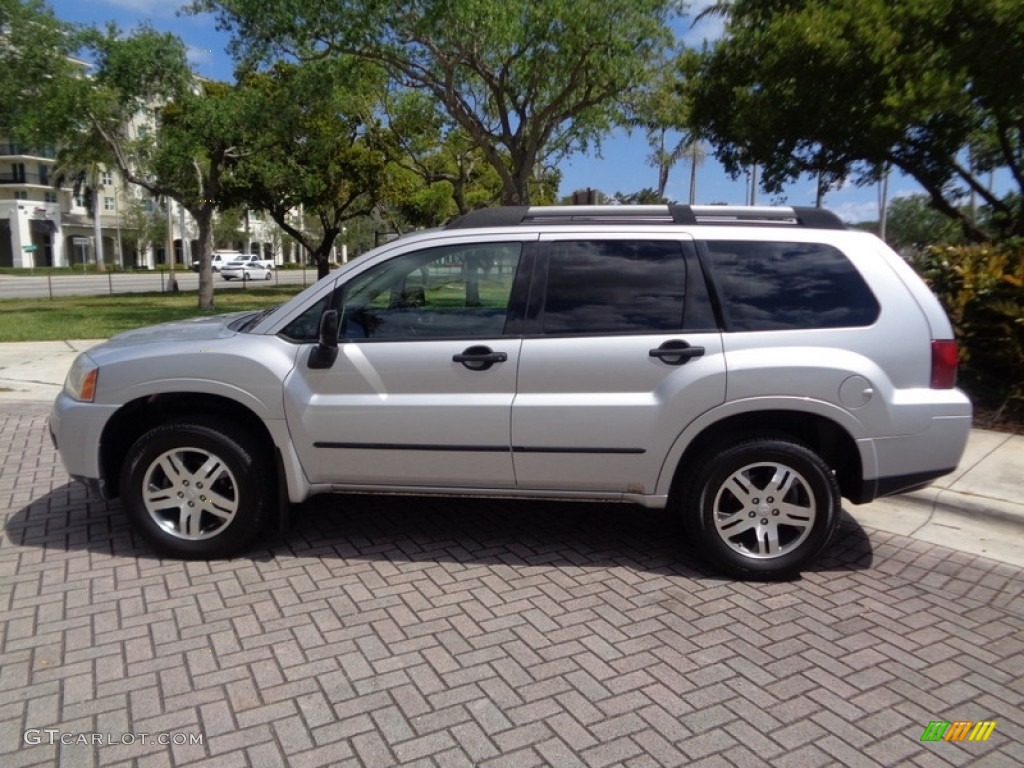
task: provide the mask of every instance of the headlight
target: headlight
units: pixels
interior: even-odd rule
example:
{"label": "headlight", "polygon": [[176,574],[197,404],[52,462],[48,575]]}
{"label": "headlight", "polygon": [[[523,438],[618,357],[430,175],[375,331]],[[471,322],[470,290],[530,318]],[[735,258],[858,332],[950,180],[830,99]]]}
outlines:
{"label": "headlight", "polygon": [[77,356],[68,372],[64,385],[64,391],[69,397],[82,402],[90,402],[94,400],[99,369],[86,353],[82,353]]}

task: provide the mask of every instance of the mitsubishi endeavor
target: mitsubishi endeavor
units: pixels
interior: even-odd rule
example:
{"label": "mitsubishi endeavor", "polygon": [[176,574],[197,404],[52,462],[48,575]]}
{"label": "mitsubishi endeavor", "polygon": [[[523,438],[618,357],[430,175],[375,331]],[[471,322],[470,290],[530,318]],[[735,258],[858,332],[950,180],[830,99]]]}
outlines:
{"label": "mitsubishi endeavor", "polygon": [[166,324],[120,334],[77,357],[53,406],[49,427],[69,473],[105,498],[117,498],[139,531],[162,553],[185,558],[223,558],[244,549],[268,523],[285,520],[290,505],[322,492],[393,493],[620,501],[680,514],[693,546],[717,568],[736,577],[767,578],[795,574],[823,549],[837,525],[842,497],[856,504],[923,486],[957,467],[972,419],[970,401],[954,386],[958,352],[950,324],[937,299],[903,260],[872,234],[847,230],[835,214],[814,208],[675,206],[507,207],[475,211],[445,226],[388,243],[339,269],[276,309]]}

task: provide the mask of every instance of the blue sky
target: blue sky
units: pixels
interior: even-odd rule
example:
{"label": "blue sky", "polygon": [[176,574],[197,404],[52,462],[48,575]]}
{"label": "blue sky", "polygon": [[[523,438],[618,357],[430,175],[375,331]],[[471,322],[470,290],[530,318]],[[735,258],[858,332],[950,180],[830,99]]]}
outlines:
{"label": "blue sky", "polygon": [[[232,62],[225,50],[229,36],[216,30],[213,16],[190,17],[176,15],[182,0],[51,0],[51,6],[59,18],[72,22],[99,24],[112,20],[127,31],[145,22],[158,30],[175,32],[186,43],[193,68],[202,75],[223,80],[232,80]],[[657,185],[657,171],[647,164],[648,146],[642,132],[616,131],[603,142],[600,152],[572,156],[559,164],[563,177],[560,193],[566,195],[577,189],[592,187],[608,194],[620,191],[628,193]],[[697,199],[698,204],[714,202],[743,204],[747,198],[745,178],[731,179],[710,155],[698,170]],[[826,205],[849,222],[876,220],[878,216],[877,188],[849,186],[827,194]],[[691,17],[682,21],[679,28],[685,41],[696,47],[704,38],[713,39],[721,34],[721,20],[714,18],[705,19],[692,27],[691,20],[710,0],[691,1]],[[762,205],[774,202],[813,206],[815,190],[811,178],[787,187],[782,199],[770,198],[759,191],[757,202]],[[684,160],[673,169],[666,192],[668,198],[686,201],[689,193],[689,166]],[[913,179],[894,174],[890,182],[889,198],[920,192]]]}

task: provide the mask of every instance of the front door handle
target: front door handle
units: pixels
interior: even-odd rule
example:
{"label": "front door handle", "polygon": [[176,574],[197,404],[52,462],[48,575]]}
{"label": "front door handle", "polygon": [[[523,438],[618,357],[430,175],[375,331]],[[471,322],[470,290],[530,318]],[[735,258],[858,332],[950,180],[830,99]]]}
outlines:
{"label": "front door handle", "polygon": [[705,347],[693,346],[683,340],[670,340],[663,343],[657,348],[649,350],[649,356],[658,358],[663,362],[670,365],[682,365],[694,358],[705,355]]}
{"label": "front door handle", "polygon": [[453,356],[453,362],[460,363],[470,370],[477,371],[484,371],[489,369],[496,363],[506,362],[508,358],[507,352],[495,352],[486,346],[480,345],[469,347],[461,353]]}

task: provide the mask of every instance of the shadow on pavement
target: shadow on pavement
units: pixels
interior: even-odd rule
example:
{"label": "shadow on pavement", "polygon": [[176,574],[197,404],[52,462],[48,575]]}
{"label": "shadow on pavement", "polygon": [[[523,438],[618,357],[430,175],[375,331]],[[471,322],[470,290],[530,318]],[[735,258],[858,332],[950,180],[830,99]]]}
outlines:
{"label": "shadow on pavement", "polygon": [[[424,496],[323,495],[293,507],[291,528],[283,535],[270,530],[242,557],[258,562],[295,557],[309,557],[420,563],[601,568],[616,567],[702,579],[722,580],[686,542],[680,521],[668,511],[645,509],[633,505],[493,499],[452,499]],[[161,558],[130,527],[118,504],[91,497],[79,484],[66,484],[8,516],[4,527],[11,542],[20,546],[69,551],[85,550],[118,557]],[[872,548],[866,532],[845,512],[838,532],[810,570],[816,572],[863,570],[872,566]]]}

